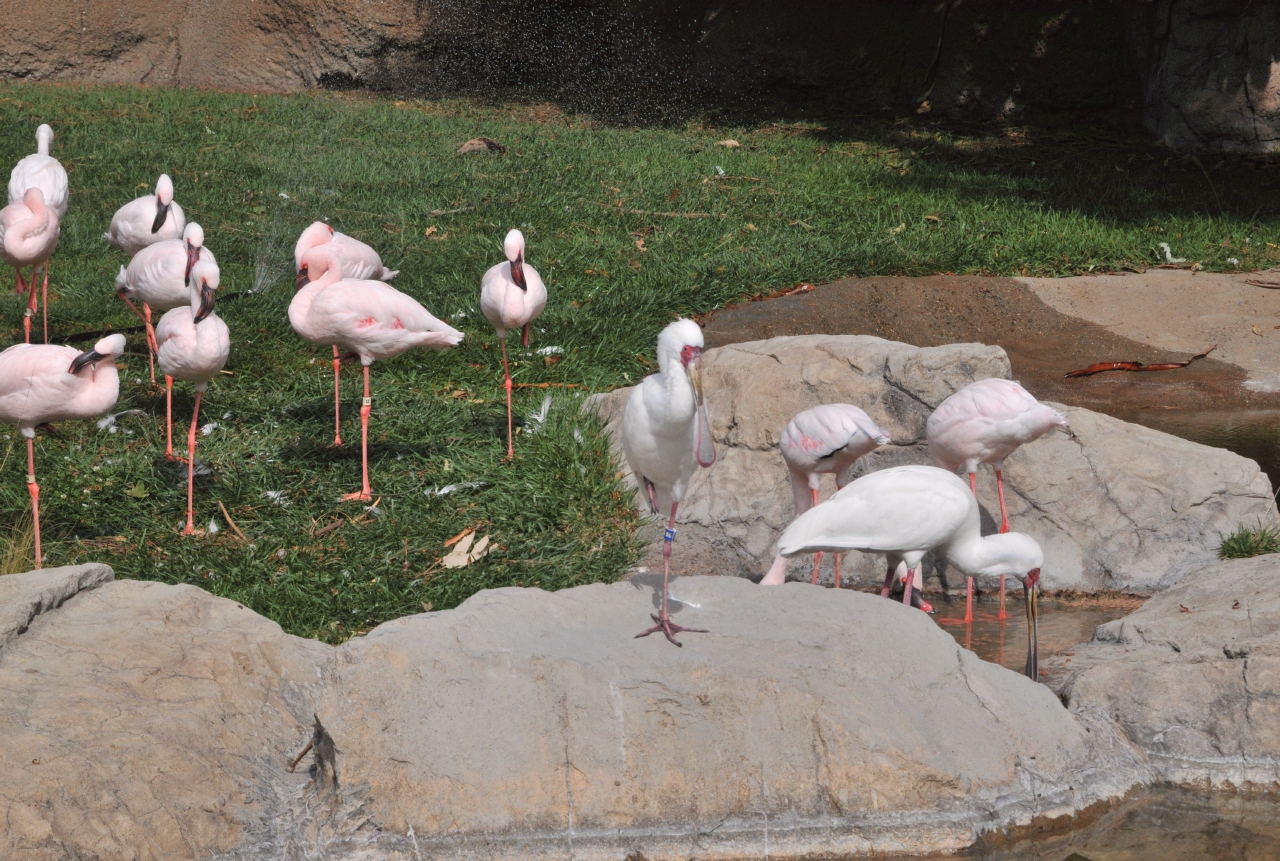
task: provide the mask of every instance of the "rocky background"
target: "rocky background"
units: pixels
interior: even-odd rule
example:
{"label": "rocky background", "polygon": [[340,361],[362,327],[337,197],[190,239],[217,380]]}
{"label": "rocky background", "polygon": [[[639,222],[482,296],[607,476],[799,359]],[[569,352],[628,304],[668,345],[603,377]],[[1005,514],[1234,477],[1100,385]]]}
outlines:
{"label": "rocky background", "polygon": [[646,0],[572,0],[527,4],[509,0],[215,0],[194,4],[155,4],[132,0],[54,0],[41,4],[4,0],[0,5],[6,26],[0,34],[0,73],[16,78],[280,91],[321,87],[370,89],[437,96],[459,94],[553,100],[620,121],[674,121],[716,108],[752,119],[785,104],[787,114],[808,113],[820,118],[848,112],[893,111],[988,119],[1106,114],[1133,122],[1176,149],[1273,150],[1280,139],[1280,81],[1274,61],[1280,25],[1280,0],[1034,0],[1017,4],[1003,0],[871,0],[837,5],[809,0]]}

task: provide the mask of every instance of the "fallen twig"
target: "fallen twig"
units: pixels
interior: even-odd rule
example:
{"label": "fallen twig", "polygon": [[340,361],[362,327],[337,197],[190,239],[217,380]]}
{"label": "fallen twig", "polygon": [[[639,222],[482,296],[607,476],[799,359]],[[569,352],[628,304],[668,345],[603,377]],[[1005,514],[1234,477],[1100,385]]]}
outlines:
{"label": "fallen twig", "polygon": [[551,387],[564,388],[584,388],[582,384],[561,383],[553,382],[543,382],[539,383],[513,383],[514,388],[547,388]]}
{"label": "fallen twig", "polygon": [[340,519],[339,519],[313,532],[313,537],[319,537],[327,534],[341,527],[345,521]]}
{"label": "fallen twig", "polygon": [[1257,286],[1269,289],[1280,289],[1280,282],[1269,282],[1253,279],[1249,279],[1245,282],[1251,285]]}
{"label": "fallen twig", "polygon": [[218,499],[218,504],[229,526],[236,535],[243,541],[248,542],[247,538],[232,518],[222,501]]}
{"label": "fallen twig", "polygon": [[1072,371],[1065,374],[1066,378],[1084,377],[1109,371],[1130,371],[1135,372],[1171,370],[1185,367],[1197,360],[1205,357],[1219,346],[1216,344],[1202,352],[1182,361],[1147,365],[1141,362],[1129,361],[1096,363],[1085,368]]}
{"label": "fallen twig", "polygon": [[616,209],[621,213],[640,215],[666,217],[702,218],[709,217],[713,217],[713,213],[694,212],[690,213],[674,212],[665,212],[649,211],[634,209],[627,209],[620,206],[597,202],[596,204],[605,208]]}
{"label": "fallen twig", "polygon": [[475,209],[477,207],[471,206],[466,206],[460,208],[445,210],[436,209],[429,212],[429,215],[435,217],[447,215],[457,214]]}

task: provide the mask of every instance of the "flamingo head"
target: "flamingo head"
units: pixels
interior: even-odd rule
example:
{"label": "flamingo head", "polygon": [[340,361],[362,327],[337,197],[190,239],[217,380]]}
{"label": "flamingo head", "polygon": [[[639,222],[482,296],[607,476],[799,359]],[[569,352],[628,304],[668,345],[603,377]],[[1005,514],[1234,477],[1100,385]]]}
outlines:
{"label": "flamingo head", "polygon": [[119,334],[112,334],[98,341],[92,350],[80,354],[72,361],[68,373],[74,375],[87,366],[93,365],[102,360],[113,360],[124,353],[126,343],[124,335]]}
{"label": "flamingo head", "polygon": [[189,281],[191,300],[191,308],[194,323],[198,324],[213,313],[215,304],[215,293],[220,283],[220,272],[217,266],[206,260],[199,260],[191,269]]}
{"label": "flamingo head", "polygon": [[294,288],[299,289],[309,283],[308,266],[304,259],[307,252],[311,249],[330,242],[333,237],[333,228],[325,222],[317,221],[308,226],[301,235],[295,247],[295,263],[298,273]]}
{"label": "flamingo head", "polygon": [[527,291],[527,283],[524,271],[524,255],[525,241],[521,232],[513,228],[507,235],[504,241],[504,249],[506,257],[510,264],[512,280],[523,291]]}
{"label": "flamingo head", "polygon": [[53,129],[47,124],[41,124],[37,129],[36,133],[37,149],[38,153],[42,155],[47,155],[54,137]]}
{"label": "flamingo head", "polygon": [[184,284],[190,286],[190,277],[192,269],[200,258],[204,239],[203,229],[198,223],[189,222],[184,230],[183,237],[187,257],[184,275]]}
{"label": "flamingo head", "polygon": [[151,228],[151,234],[158,233],[168,217],[169,210],[173,200],[173,182],[167,174],[162,174],[157,182],[156,191],[156,215]]}
{"label": "flamingo head", "polygon": [[301,289],[310,283],[314,283],[332,273],[331,281],[336,281],[342,279],[341,263],[335,254],[325,245],[321,245],[312,248],[303,254],[299,266],[299,273],[295,283],[295,289]]}

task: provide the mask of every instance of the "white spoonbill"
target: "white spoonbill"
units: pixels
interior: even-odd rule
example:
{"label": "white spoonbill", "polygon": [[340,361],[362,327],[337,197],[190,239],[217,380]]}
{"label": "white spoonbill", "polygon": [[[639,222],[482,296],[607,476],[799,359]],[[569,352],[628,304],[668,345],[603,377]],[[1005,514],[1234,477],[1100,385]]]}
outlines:
{"label": "white spoonbill", "polygon": [[[150,354],[155,354],[157,346],[152,320],[152,310],[166,311],[188,304],[190,300],[189,281],[192,268],[198,261],[206,261],[216,267],[214,255],[204,244],[203,230],[198,223],[190,222],[185,228],[181,239],[161,241],[147,246],[134,255],[127,268],[122,266],[115,282],[117,294],[144,324]],[[155,382],[153,356],[149,355],[151,382]],[[140,312],[135,302],[141,302],[143,308]]]}
{"label": "white spoonbill", "polygon": [[95,418],[112,410],[117,403],[119,388],[118,373],[113,360],[124,353],[125,337],[115,333],[98,341],[90,351],[82,352],[68,346],[23,344],[12,346],[0,353],[0,422],[15,425],[26,439],[28,456],[27,479],[33,514],[35,542],[35,567],[42,567],[39,509],[39,489],[35,475],[33,440],[37,427],[53,421]]}
{"label": "white spoonbill", "polygon": [[524,261],[525,240],[521,232],[513,228],[504,239],[504,249],[507,261],[493,266],[483,274],[480,305],[484,316],[495,328],[501,345],[508,418],[508,459],[514,458],[511,399],[512,385],[506,351],[506,334],[509,329],[520,329],[523,347],[529,346],[529,325],[544,309],[547,298],[545,285],[536,270]]}
{"label": "white spoonbill", "polygon": [[[821,474],[834,472],[838,490],[849,482],[854,464],[859,458],[891,440],[861,408],[847,404],[824,404],[797,414],[787,425],[780,438],[779,447],[789,472],[795,503],[795,518],[817,505]],[[785,581],[786,560],[779,555],[760,585],[780,585]],[[817,584],[822,553],[815,553],[811,583]],[[840,588],[841,554],[835,557],[834,588]]]}
{"label": "white spoonbill", "polygon": [[119,208],[112,218],[108,232],[103,235],[106,240],[132,257],[144,247],[158,242],[182,237],[186,223],[182,207],[173,200],[174,191],[172,181],[167,174],[162,174],[157,183],[155,194],[137,198]]}
{"label": "white spoonbill", "polygon": [[680,319],[668,325],[659,335],[657,350],[659,373],[647,377],[632,391],[625,408],[622,426],[622,442],[626,458],[634,476],[646,493],[653,513],[670,512],[663,544],[664,573],[660,614],[652,616],[655,625],[636,637],[644,637],[661,630],[671,643],[682,646],[673,636],[681,631],[706,632],[700,629],[685,628],[671,622],[668,612],[669,561],[675,536],[675,523],[678,504],[683,499],[694,471],[700,466],[707,468],[714,464],[716,455],[703,396],[699,362],[704,344],[702,331],[692,320]]}
{"label": "white spoonbill", "polygon": [[[188,305],[172,309],[163,315],[156,328],[157,358],[171,392],[172,379],[193,383],[196,394],[188,439],[188,488],[187,522],[183,534],[195,533],[193,518],[194,468],[197,426],[202,394],[208,384],[226,364],[230,351],[229,327],[214,313],[216,290],[219,284],[220,273],[213,262],[200,260],[191,268]],[[171,406],[167,397],[167,405],[170,418],[167,434],[168,446],[171,452]]]}
{"label": "white spoonbill", "polygon": [[[60,228],[57,212],[45,205],[43,192],[38,188],[28,188],[20,202],[10,204],[0,211],[0,257],[16,270],[16,291],[20,293],[30,288],[28,306],[24,314],[24,340],[29,344],[31,320],[34,315],[36,302],[35,283],[37,271],[43,270],[44,333],[46,344],[48,339],[47,318],[48,262],[59,240]],[[33,268],[30,283],[24,282],[21,270],[29,265]]]}
{"label": "white spoonbill", "polygon": [[343,280],[340,260],[324,244],[307,252],[304,258],[313,281],[298,289],[289,307],[288,316],[295,331],[306,340],[321,344],[332,344],[358,355],[363,365],[364,395],[360,413],[362,429],[362,488],[360,492],[344,495],[343,500],[371,501],[367,451],[369,417],[371,410],[369,367],[375,360],[391,358],[414,347],[444,349],[462,342],[464,334],[437,319],[415,300],[377,280]]}
{"label": "white spoonbill", "polygon": [[37,152],[21,159],[12,170],[8,187],[9,203],[15,203],[23,199],[27,188],[38,188],[42,191],[46,204],[56,211],[60,221],[65,218],[69,201],[69,187],[67,173],[59,161],[49,155],[50,145],[54,138],[53,129],[47,124],[41,124],[36,131]]}
{"label": "white spoonbill", "polygon": [[1029,631],[1027,676],[1038,680],[1038,653],[1035,593],[1044,554],[1035,539],[1015,531],[982,538],[977,500],[956,473],[929,466],[910,465],[886,469],[863,476],[795,520],[779,538],[779,551],[788,558],[802,552],[859,550],[886,554],[888,567],[883,594],[887,593],[900,562],[906,565],[903,604],[910,604],[913,583],[918,582],[919,564],[928,551],[939,548],[950,562],[968,575],[1016,575],[1022,577],[1027,596]]}
{"label": "white spoonbill", "polygon": [[[994,464],[1001,514],[1000,532],[1009,532],[1009,525],[1002,478],[1003,461],[1021,445],[1034,440],[1056,427],[1068,427],[1066,415],[1039,402],[1019,384],[1009,380],[994,378],[977,381],[959,390],[943,401],[927,420],[927,435],[930,454],[937,466],[954,471],[963,465],[969,477],[970,488],[976,497],[976,471],[979,463]],[[1005,590],[1002,576],[1000,590],[1000,620],[1006,617],[1004,602]],[[967,601],[971,608],[973,583],[971,576],[967,581]],[[971,610],[966,611],[966,621],[971,621]]]}
{"label": "white spoonbill", "polygon": [[[334,231],[331,226],[323,222],[314,222],[301,235],[295,246],[295,264],[297,271],[296,289],[300,289],[310,281],[308,265],[304,258],[310,249],[323,245],[331,251],[340,263],[342,278],[356,280],[371,280],[390,281],[398,274],[398,270],[391,270],[384,266],[379,254],[370,246],[343,233]],[[341,360],[337,345],[333,345],[333,357],[335,404],[335,436],[333,446],[338,447],[342,445],[340,429],[340,370]]]}

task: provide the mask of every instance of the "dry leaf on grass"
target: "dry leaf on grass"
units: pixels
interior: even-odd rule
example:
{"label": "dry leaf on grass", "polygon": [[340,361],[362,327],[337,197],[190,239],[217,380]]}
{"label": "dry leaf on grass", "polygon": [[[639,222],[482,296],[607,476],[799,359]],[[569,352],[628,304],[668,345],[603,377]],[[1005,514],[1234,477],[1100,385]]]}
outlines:
{"label": "dry leaf on grass", "polygon": [[476,152],[497,152],[501,154],[506,152],[506,147],[491,138],[481,136],[472,139],[466,142],[457,150],[457,154],[461,155]]}
{"label": "dry leaf on grass", "polygon": [[732,139],[725,139],[727,140],[717,141],[716,145],[722,146],[728,148],[737,148],[742,145],[737,141]]}
{"label": "dry leaf on grass", "polygon": [[449,554],[442,559],[440,564],[445,568],[451,569],[464,567],[478,560],[488,553],[490,541],[489,536],[483,536],[472,544],[475,537],[474,530],[467,530],[459,537],[452,539],[450,543],[456,542]]}

